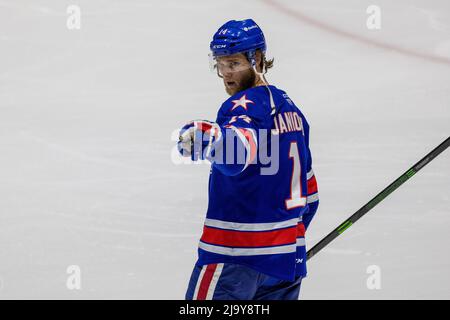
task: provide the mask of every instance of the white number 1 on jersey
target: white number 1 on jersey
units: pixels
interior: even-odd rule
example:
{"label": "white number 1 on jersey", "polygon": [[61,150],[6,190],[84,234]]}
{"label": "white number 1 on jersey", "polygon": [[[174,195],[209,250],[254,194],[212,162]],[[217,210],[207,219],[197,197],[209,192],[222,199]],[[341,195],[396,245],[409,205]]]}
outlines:
{"label": "white number 1 on jersey", "polygon": [[301,184],[301,166],[299,152],[297,142],[291,142],[289,152],[289,156],[293,161],[293,170],[291,178],[290,194],[290,198],[285,200],[287,210],[294,208],[306,206],[306,197],[301,196],[302,191]]}

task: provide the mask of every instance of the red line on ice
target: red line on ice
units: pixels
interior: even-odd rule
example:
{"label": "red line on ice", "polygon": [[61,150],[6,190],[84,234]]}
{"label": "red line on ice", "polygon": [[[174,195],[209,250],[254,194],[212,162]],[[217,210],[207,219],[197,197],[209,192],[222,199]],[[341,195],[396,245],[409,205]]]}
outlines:
{"label": "red line on ice", "polygon": [[377,47],[381,49],[393,51],[404,55],[414,57],[441,64],[450,65],[450,60],[449,58],[437,56],[415,51],[410,49],[400,47],[366,38],[362,36],[339,29],[308,16],[298,11],[294,11],[274,0],[263,0],[266,4],[271,6],[278,11],[286,15],[290,16],[298,21],[305,23],[327,32],[346,38],[368,45]]}

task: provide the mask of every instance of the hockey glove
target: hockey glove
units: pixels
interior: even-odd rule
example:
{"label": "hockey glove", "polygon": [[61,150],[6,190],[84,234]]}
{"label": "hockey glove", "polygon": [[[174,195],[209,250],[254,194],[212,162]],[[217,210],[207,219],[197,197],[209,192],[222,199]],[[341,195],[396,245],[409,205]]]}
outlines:
{"label": "hockey glove", "polygon": [[192,162],[193,161],[209,159],[213,150],[213,145],[222,135],[220,126],[216,123],[205,120],[195,120],[186,124],[180,131],[178,145],[178,150],[183,157],[191,157]]}

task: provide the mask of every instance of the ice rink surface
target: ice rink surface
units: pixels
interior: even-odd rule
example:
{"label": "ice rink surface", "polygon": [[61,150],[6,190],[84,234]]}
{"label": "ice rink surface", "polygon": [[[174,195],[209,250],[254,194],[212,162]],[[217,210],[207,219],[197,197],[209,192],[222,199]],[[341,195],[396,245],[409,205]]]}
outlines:
{"label": "ice rink surface", "polygon": [[[379,0],[251,1],[51,0],[0,0],[0,299],[22,298],[183,299],[193,265],[207,203],[208,165],[176,165],[171,160],[173,132],[189,120],[199,118],[213,120],[221,103],[228,98],[219,79],[209,72],[207,56],[212,35],[226,20],[252,17],[266,33],[269,56],[275,57],[275,66],[268,74],[269,82],[285,90],[307,116],[311,126],[311,146],[321,199],[319,210],[307,233],[307,245],[312,246],[433,148],[450,135],[450,3],[446,0]],[[450,299],[450,150],[446,151],[309,262],[309,277],[303,281],[301,299]],[[67,290],[66,283],[68,265],[80,266],[82,290]],[[368,30],[366,7],[374,4],[381,8],[381,30]],[[81,8],[81,30],[70,30],[66,27],[69,4]],[[374,265],[381,269],[381,289],[368,290],[368,267]]]}

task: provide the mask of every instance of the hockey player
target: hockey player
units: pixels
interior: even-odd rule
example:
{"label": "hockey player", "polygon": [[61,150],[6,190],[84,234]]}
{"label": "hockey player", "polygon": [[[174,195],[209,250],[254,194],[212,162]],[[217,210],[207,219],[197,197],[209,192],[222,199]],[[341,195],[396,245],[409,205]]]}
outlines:
{"label": "hockey player", "polygon": [[[267,83],[264,75],[273,64],[273,60],[266,60],[266,42],[262,31],[252,19],[238,21],[232,20],[226,23],[216,32],[210,45],[211,52],[210,57],[214,69],[223,81],[226,91],[231,97],[222,104],[214,122],[199,120],[189,122],[181,129],[178,149],[183,156],[189,156],[194,160],[207,159],[212,162],[209,183],[209,201],[203,232],[198,249],[198,259],[191,276],[185,299],[255,300],[298,299],[302,279],[306,276],[305,232],[316,212],[319,203],[316,179],[312,169],[312,161],[309,145],[309,126],[304,116],[285,92]],[[262,161],[261,150],[272,150],[271,157],[277,156],[278,170],[264,174],[263,169],[268,165]],[[266,132],[270,138],[263,138]]]}

